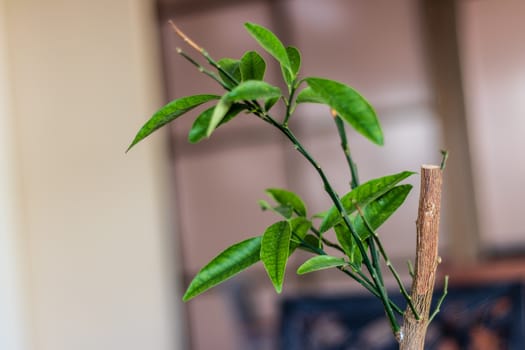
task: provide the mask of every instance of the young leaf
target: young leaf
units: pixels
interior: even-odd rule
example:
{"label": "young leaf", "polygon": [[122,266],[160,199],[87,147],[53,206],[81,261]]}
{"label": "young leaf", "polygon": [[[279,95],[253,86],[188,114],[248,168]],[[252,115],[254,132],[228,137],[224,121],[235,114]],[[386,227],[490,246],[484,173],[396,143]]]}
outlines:
{"label": "young leaf", "polygon": [[262,237],[254,237],[233,245],[223,251],[198,272],[190,284],[183,297],[183,301],[187,301],[220,283],[226,280],[257,262],[260,258],[261,243]]}
{"label": "young leaf", "polygon": [[285,271],[289,253],[291,234],[291,230],[290,223],[286,221],[280,221],[267,228],[263,235],[261,247],[260,257],[269,276],[278,294],[281,293],[284,280]]}
{"label": "young leaf", "polygon": [[281,96],[281,92],[279,88],[271,85],[263,81],[253,80],[249,80],[243,82],[234,88],[228,93],[225,95],[225,99],[230,102],[235,102],[247,100],[251,100],[264,99],[264,100]]}
{"label": "young leaf", "polygon": [[316,256],[311,258],[304,263],[298,268],[297,273],[300,274],[305,274],[311,272],[329,268],[342,266],[346,264],[345,260],[342,258],[335,257],[327,255]]}
{"label": "young leaf", "polygon": [[290,70],[281,65],[281,69],[284,80],[289,88],[290,90],[293,83],[297,76],[300,67],[301,61],[300,54],[298,50],[294,47],[287,47],[286,50],[290,63]]}
{"label": "young leaf", "polygon": [[312,225],[311,221],[303,217],[297,217],[290,220],[291,228],[293,233],[295,237],[302,239],[304,238],[310,229]]}
{"label": "young leaf", "polygon": [[[235,59],[229,58],[222,58],[217,62],[221,68],[237,81],[237,83],[241,82],[241,74],[240,65],[241,65],[240,61]],[[235,87],[237,84],[229,77],[221,71],[219,69],[219,75],[224,83],[231,88]]]}
{"label": "young leaf", "polygon": [[[362,256],[360,251],[352,235],[347,226],[340,223],[334,226],[334,230],[338,241],[341,245],[350,262],[359,267],[362,263]],[[366,242],[361,242],[364,244]]]}
{"label": "young leaf", "polygon": [[300,197],[296,194],[290,191],[288,191],[283,189],[273,188],[268,190],[267,188],[266,193],[278,203],[283,206],[288,207],[292,209],[300,216],[306,216],[306,207],[304,203]]}
{"label": "young leaf", "polygon": [[290,220],[291,227],[292,231],[292,239],[290,243],[290,256],[294,252],[298,245],[299,244],[293,240],[304,239],[310,229],[312,225],[311,221],[310,221],[303,217],[297,217]]}
{"label": "young leaf", "polygon": [[264,60],[256,51],[250,51],[245,53],[241,59],[240,64],[240,69],[242,81],[253,80],[263,80],[266,68],[266,64]]}
{"label": "young leaf", "polygon": [[258,203],[260,208],[264,211],[269,210],[273,210],[273,208],[267,201],[263,200],[259,200]]}
{"label": "young leaf", "polygon": [[319,238],[312,234],[307,234],[303,239],[307,246],[299,246],[300,249],[310,252],[314,253],[318,253],[318,251],[309,248],[309,246],[315,248],[323,248],[323,246],[322,242]]}
{"label": "young leaf", "polygon": [[[188,141],[191,143],[197,143],[207,136],[206,135],[215,107],[213,106],[201,113],[195,120],[192,126],[188,136]],[[229,121],[239,114],[242,111],[246,109],[246,106],[241,104],[233,104],[224,117],[219,123],[217,127],[222,125]]]}
{"label": "young leaf", "polygon": [[128,148],[126,152],[139,142],[164,125],[174,120],[185,113],[198,106],[213,99],[219,99],[220,97],[216,95],[195,95],[181,98],[171,101],[155,113],[141,128]]}
{"label": "young leaf", "polygon": [[264,109],[266,111],[270,111],[271,108],[279,101],[279,97],[274,97],[269,99],[268,98],[265,102]]}
{"label": "young leaf", "polygon": [[256,24],[252,23],[245,23],[245,27],[249,33],[259,44],[263,48],[278,61],[281,65],[283,67],[291,73],[292,70],[289,57],[287,52],[282,42],[278,39],[276,35],[266,28]]}
{"label": "young leaf", "polygon": [[206,137],[209,137],[218,126],[226,115],[233,103],[233,102],[228,99],[228,94],[224,94],[217,104],[214,109],[207,127],[206,133]]}
{"label": "young leaf", "polygon": [[[341,196],[341,201],[347,213],[350,214],[356,210],[356,205],[363,208],[369,203],[378,198],[393,188],[396,184],[415,173],[407,171],[371,180],[357,187],[342,197]],[[325,232],[342,220],[341,216],[336,207],[334,205],[324,218],[320,226],[320,232]]]}
{"label": "young leaf", "polygon": [[[362,209],[363,214],[372,228],[375,230],[383,224],[401,205],[405,200],[412,188],[412,185],[406,184],[408,185],[400,185],[393,188],[363,208]],[[372,234],[364,223],[361,215],[357,215],[353,221],[354,227],[356,231],[362,239],[365,239]]]}
{"label": "young leaf", "polygon": [[291,67],[291,70],[294,76],[295,77],[296,77],[300,69],[301,65],[301,56],[299,51],[296,47],[288,46],[290,47],[286,47],[286,52],[287,52]]}
{"label": "young leaf", "polygon": [[261,200],[259,200],[258,204],[263,211],[269,210],[279,215],[288,220],[292,218],[293,214],[293,210],[289,207],[278,205],[279,206],[274,206],[270,205],[267,201]]}
{"label": "young leaf", "polygon": [[381,128],[375,112],[369,103],[356,91],[352,88],[346,85],[336,81],[319,78],[308,78],[305,79],[308,84],[325,102],[329,106],[336,111],[340,115],[342,119],[349,123],[354,129],[373,142],[378,145],[383,145],[383,136]]}

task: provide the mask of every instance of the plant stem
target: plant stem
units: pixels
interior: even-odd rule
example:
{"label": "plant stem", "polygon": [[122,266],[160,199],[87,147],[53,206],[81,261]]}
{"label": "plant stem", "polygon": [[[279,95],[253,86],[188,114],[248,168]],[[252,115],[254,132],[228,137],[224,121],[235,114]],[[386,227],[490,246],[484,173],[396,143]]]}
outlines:
{"label": "plant stem", "polygon": [[[372,293],[375,297],[380,298],[380,294],[373,285],[372,282],[367,279],[366,280],[369,286],[370,287],[368,287],[363,284],[362,284],[368,291]],[[403,311],[392,301],[390,300],[388,301],[390,306],[393,310],[394,311],[400,315],[404,314],[403,313]],[[345,267],[338,267],[339,271],[340,270],[354,279],[356,279],[355,275],[354,277],[355,272],[347,270]],[[367,277],[365,276],[363,275],[363,277]]]}
{"label": "plant stem", "polygon": [[217,75],[210,71],[206,69],[199,63],[192,58],[179,48],[177,48],[177,52],[184,58],[197,68],[198,70],[206,75],[211,78],[223,87],[224,89],[229,91],[230,89]]}
{"label": "plant stem", "polygon": [[289,128],[276,122],[275,120],[268,115],[266,115],[265,120],[281,131],[292,143],[299,153],[301,153],[306,159],[315,169],[321,178],[325,190],[332,200],[353,237],[363,258],[363,261],[372,278],[377,289],[380,293],[380,298],[384,306],[394,334],[397,338],[400,328],[390,306],[390,301],[387,296],[385,287],[382,284],[377,273],[376,269],[373,265],[361,240],[350,221],[348,214],[336,192],[334,191],[323,170],[320,166],[304,147],[291,131]]}
{"label": "plant stem", "polygon": [[409,260],[407,260],[407,266],[409,274],[413,280],[414,277],[414,268],[412,262]]}
{"label": "plant stem", "polygon": [[392,330],[397,339],[399,331],[399,326],[395,327],[397,325],[397,321],[393,315],[393,311],[390,306],[388,295],[388,293],[383,280],[380,263],[379,260],[379,256],[375,245],[373,239],[368,239],[369,247],[373,262],[374,270],[373,274],[376,274],[377,277],[374,279],[378,285],[378,291],[379,289],[381,299],[383,302],[386,314],[389,319]]}
{"label": "plant stem", "polygon": [[372,228],[370,224],[366,218],[360,207],[356,205],[357,210],[363,221],[368,230],[372,233],[371,238],[372,236],[377,245],[382,255],[386,265],[389,269],[394,277],[399,287],[400,291],[417,320],[421,319],[413,304],[411,298],[403,284],[399,275],[392,264],[382,244],[376,231]]}
{"label": "plant stem", "polygon": [[[383,293],[379,296],[383,302],[387,316],[389,319],[393,331],[396,336],[399,331],[399,328],[393,325],[397,325],[397,320],[395,320],[390,304],[385,302],[385,300],[389,300],[386,288],[385,288],[377,251],[376,242],[384,258],[386,255],[383,246],[377,237],[367,239],[372,258],[374,267],[377,274],[377,281],[382,286],[377,288]],[[353,189],[359,186],[359,178],[356,163],[353,161],[348,143],[348,140],[344,123],[335,110],[332,110],[331,112],[335,122],[340,140],[341,140],[341,146],[351,173],[351,188]],[[385,258],[387,265],[395,273],[397,281],[399,277],[387,258]],[[406,296],[409,297],[407,293],[405,292]]]}
{"label": "plant stem", "polygon": [[294,101],[294,96],[296,92],[298,86],[297,86],[295,81],[293,81],[291,85],[289,97],[286,104],[286,112],[285,117],[283,123],[284,127],[287,127],[289,119],[292,113],[292,109]]}
{"label": "plant stem", "polygon": [[[363,274],[359,271],[354,272],[354,271],[349,270],[344,266],[340,266],[336,268],[338,269],[353,279],[360,284],[371,293],[376,297],[380,298],[380,293],[370,280]],[[313,246],[306,242],[300,237],[294,233],[295,238],[298,239],[301,245],[319,255],[328,255],[323,249]],[[389,300],[390,307],[397,313],[402,316],[403,312],[393,301]]]}
{"label": "plant stem", "polygon": [[324,237],[322,235],[316,228],[312,227],[309,229],[326,245],[330,247],[335,249],[344,254],[346,254],[343,248],[339,245],[333,242],[332,242]]}
{"label": "plant stem", "polygon": [[[388,318],[392,327],[393,333],[397,335],[399,331],[399,327],[392,311],[389,301],[387,289],[385,287],[381,269],[379,255],[377,251],[376,244],[373,238],[368,238],[367,241],[372,259],[374,270],[375,271],[371,272],[380,292],[380,297],[382,301]],[[348,141],[345,127],[343,122],[334,109],[331,112],[335,122],[341,142],[341,146],[349,167],[351,175],[351,188],[353,189],[359,186],[359,179],[356,165],[352,159],[350,150],[348,145]]]}
{"label": "plant stem", "polygon": [[359,185],[359,179],[358,174],[357,167],[352,158],[347,139],[345,127],[343,122],[339,116],[333,110],[332,113],[338,132],[341,142],[341,147],[346,158],[351,174],[351,188],[353,189]]}

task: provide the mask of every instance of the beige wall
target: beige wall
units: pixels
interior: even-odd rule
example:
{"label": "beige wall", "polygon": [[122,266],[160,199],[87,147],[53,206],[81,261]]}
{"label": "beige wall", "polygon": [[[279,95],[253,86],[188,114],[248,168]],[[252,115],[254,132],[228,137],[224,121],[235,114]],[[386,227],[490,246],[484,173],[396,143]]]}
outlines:
{"label": "beige wall", "polygon": [[[0,215],[7,215],[14,223],[21,218],[18,232],[3,222],[0,228],[0,247],[5,250],[8,245],[21,248],[10,255],[0,255],[12,268],[0,270],[0,286],[8,285],[12,293],[0,299],[0,310],[21,295],[23,302],[0,320],[10,324],[27,309],[27,324],[19,323],[15,326],[32,345],[9,346],[18,340],[14,335],[8,344],[0,335],[0,348],[45,350],[120,349],[177,349],[179,344],[179,297],[173,270],[175,263],[169,235],[168,199],[161,194],[166,192],[162,137],[145,143],[126,156],[124,150],[144,118],[158,107],[162,99],[153,6],[150,1],[131,0],[53,1],[23,0],[1,0],[0,32],[0,70],[9,71],[10,81],[3,78],[0,87],[0,130],[10,136],[11,140],[0,137],[0,187],[1,191]],[[13,282],[21,276],[28,293],[23,295]],[[12,205],[3,190],[14,190],[11,199],[19,200],[20,206]],[[16,154],[16,167],[5,156]],[[18,186],[11,185],[15,174]],[[7,109],[7,101],[11,102],[11,113]]]}
{"label": "beige wall", "polygon": [[461,2],[459,8],[461,25],[460,29],[462,72],[465,83],[465,94],[470,140],[472,152],[474,178],[479,214],[479,233],[482,245],[486,251],[523,249],[525,245],[523,233],[523,199],[525,195],[525,188],[521,184],[525,176],[525,164],[523,153],[525,142],[523,135],[525,128],[525,44],[523,40],[525,7],[525,2],[521,0],[492,0],[488,1]]}
{"label": "beige wall", "polygon": [[17,221],[18,214],[14,165],[13,131],[13,121],[10,102],[7,37],[6,32],[7,27],[4,1],[0,1],[0,78],[0,118],[0,311],[0,349],[24,350],[28,345],[26,327],[24,323],[23,272],[23,261],[20,240],[17,239],[21,234]]}

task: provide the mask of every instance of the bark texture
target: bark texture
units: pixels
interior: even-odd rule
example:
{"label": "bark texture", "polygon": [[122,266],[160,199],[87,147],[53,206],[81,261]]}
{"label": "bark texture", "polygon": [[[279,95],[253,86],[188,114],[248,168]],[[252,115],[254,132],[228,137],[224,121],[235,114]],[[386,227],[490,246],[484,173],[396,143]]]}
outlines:
{"label": "bark texture", "polygon": [[423,165],[421,169],[421,185],[417,224],[417,241],[415,267],[411,295],[412,301],[419,316],[419,321],[409,307],[405,312],[402,330],[402,339],[400,339],[400,350],[423,350],[428,323],[437,267],[439,262],[438,251],[438,236],[440,217],[442,176],[442,171],[440,167],[431,165]]}

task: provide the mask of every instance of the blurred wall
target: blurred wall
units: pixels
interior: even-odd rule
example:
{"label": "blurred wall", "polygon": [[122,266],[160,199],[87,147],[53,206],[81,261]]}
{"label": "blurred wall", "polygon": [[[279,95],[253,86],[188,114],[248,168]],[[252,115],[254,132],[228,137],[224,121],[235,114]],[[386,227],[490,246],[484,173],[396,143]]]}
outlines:
{"label": "blurred wall", "polygon": [[523,133],[525,129],[525,42],[522,37],[525,30],[525,2],[521,0],[492,0],[488,1],[460,2],[458,6],[461,26],[460,31],[462,73],[465,84],[465,94],[470,141],[472,150],[474,181],[479,210],[479,230],[480,240],[485,252],[495,254],[523,254],[525,247],[523,224],[523,207],[522,200],[525,195],[525,188],[521,184],[525,175],[525,162],[522,153],[525,148]]}
{"label": "blurred wall", "polygon": [[145,0],[40,1],[36,0],[0,0],[0,188],[0,291],[0,349],[66,350],[99,349],[179,349],[178,291],[172,267],[175,263],[168,235],[169,209],[163,165],[163,147],[159,137],[125,155],[124,151],[138,128],[162,101],[153,3]]}
{"label": "blurred wall", "polygon": [[6,23],[5,2],[0,0],[0,78],[0,127],[0,311],[0,349],[22,350],[26,348],[25,335],[23,293],[23,272],[20,246],[19,241],[20,231],[16,223],[17,219],[17,207],[15,181],[15,173],[13,167],[14,160],[13,139],[13,119],[10,112],[10,104],[7,37],[6,32]]}

